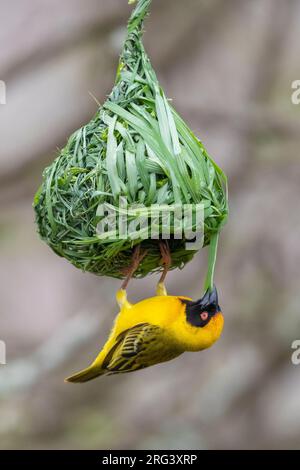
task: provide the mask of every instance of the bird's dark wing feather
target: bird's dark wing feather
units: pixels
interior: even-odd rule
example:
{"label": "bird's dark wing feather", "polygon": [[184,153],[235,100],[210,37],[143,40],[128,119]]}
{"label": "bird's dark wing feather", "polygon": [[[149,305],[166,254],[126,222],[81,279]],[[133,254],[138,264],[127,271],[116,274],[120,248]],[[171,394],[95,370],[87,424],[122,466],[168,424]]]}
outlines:
{"label": "bird's dark wing feather", "polygon": [[[107,355],[103,363],[102,368],[110,374],[127,372],[144,368],[152,364],[148,362],[151,357],[151,351],[156,349],[155,344],[161,330],[159,327],[146,323],[138,324],[138,325],[123,332],[116,338],[116,343]],[[147,357],[149,354],[149,360]]]}

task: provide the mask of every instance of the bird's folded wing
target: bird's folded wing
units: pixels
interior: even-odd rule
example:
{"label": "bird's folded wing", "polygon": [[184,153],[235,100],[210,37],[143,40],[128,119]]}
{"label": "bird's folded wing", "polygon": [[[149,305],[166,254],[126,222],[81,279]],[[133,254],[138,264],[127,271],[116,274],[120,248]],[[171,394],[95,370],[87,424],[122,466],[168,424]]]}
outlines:
{"label": "bird's folded wing", "polygon": [[157,348],[157,342],[160,335],[161,329],[160,327],[146,323],[139,324],[121,333],[117,338],[115,344],[107,355],[103,362],[102,368],[109,373],[118,373],[131,371],[141,369],[148,366],[148,356],[151,356],[151,350]]}

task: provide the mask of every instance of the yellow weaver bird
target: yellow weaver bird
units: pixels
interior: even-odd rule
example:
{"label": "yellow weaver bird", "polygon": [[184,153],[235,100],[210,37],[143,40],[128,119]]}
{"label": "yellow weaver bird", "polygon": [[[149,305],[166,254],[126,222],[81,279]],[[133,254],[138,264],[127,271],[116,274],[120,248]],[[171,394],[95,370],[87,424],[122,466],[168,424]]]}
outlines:
{"label": "yellow weaver bird", "polygon": [[123,284],[116,297],[120,310],[108,339],[103,348],[93,363],[86,369],[66,379],[67,382],[81,383],[91,380],[99,376],[131,372],[173,359],[187,351],[200,351],[210,347],[221,335],[224,321],[218,301],[217,291],[215,287],[210,291],[208,290],[200,300],[194,301],[186,297],[168,295],[164,283],[165,278],[169,268],[171,259],[167,244],[160,244],[165,269],[157,286],[156,296],[142,301],[134,305],[127,300],[126,287],[133,274],[146,253],[140,254],[139,247],[135,252],[133,264]]}

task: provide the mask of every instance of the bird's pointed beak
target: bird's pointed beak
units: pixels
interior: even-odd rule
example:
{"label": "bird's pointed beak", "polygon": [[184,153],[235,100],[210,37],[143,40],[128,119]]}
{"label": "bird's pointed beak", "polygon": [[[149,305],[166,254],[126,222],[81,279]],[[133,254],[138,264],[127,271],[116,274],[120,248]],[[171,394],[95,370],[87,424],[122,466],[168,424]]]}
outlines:
{"label": "bird's pointed beak", "polygon": [[195,307],[196,306],[202,308],[204,308],[209,305],[214,305],[219,313],[221,311],[220,307],[218,303],[218,295],[217,290],[215,285],[211,291],[208,289],[202,298],[196,301],[183,300],[185,304],[191,307]]}
{"label": "bird's pointed beak", "polygon": [[215,305],[220,311],[220,308],[218,302],[218,293],[215,285],[212,290],[210,290],[208,289],[202,298],[197,301],[197,304],[199,304],[204,307],[207,305]]}
{"label": "bird's pointed beak", "polygon": [[204,305],[208,305],[210,302],[210,297],[211,293],[208,289],[202,298],[197,301],[198,304]]}
{"label": "bird's pointed beak", "polygon": [[209,303],[213,304],[218,305],[218,295],[217,290],[215,284],[212,291],[210,291],[208,290],[209,299]]}

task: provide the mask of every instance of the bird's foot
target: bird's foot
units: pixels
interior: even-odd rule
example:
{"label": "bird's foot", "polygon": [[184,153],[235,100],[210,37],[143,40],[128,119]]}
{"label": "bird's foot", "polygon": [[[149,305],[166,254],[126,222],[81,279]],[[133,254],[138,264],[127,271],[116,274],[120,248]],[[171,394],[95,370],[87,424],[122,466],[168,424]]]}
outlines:
{"label": "bird's foot", "polygon": [[166,296],[168,295],[167,292],[165,285],[163,282],[159,282],[157,285],[156,291],[156,295],[159,296]]}
{"label": "bird's foot", "polygon": [[159,245],[161,254],[162,257],[161,262],[164,266],[163,272],[158,283],[156,293],[158,295],[167,295],[167,291],[164,284],[166,277],[172,263],[172,260],[168,243],[167,241],[160,241]]}
{"label": "bird's foot", "polygon": [[121,289],[118,290],[116,294],[116,300],[120,308],[129,308],[133,305],[127,300],[127,294],[126,290],[125,290],[121,288]]}

